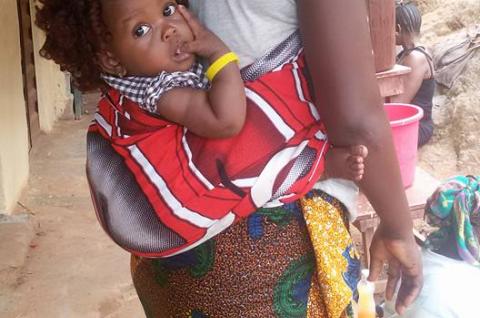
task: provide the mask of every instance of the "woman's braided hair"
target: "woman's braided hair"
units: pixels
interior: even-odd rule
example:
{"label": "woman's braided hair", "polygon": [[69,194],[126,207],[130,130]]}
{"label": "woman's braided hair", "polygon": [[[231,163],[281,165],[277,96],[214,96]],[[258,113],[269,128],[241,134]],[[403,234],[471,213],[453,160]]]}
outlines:
{"label": "woman's braided hair", "polygon": [[100,0],[40,0],[41,6],[37,8],[36,23],[46,34],[46,40],[40,51],[40,55],[45,58],[50,59],[59,64],[62,71],[69,71],[72,75],[74,84],[83,91],[101,88],[104,84],[100,77],[101,70],[98,64],[97,53],[104,48],[109,34],[103,22]]}
{"label": "woman's braided hair", "polygon": [[413,2],[409,1],[403,1],[401,0],[396,2],[396,22],[401,28],[403,32],[419,34],[422,22],[422,18],[421,13],[417,7]]}

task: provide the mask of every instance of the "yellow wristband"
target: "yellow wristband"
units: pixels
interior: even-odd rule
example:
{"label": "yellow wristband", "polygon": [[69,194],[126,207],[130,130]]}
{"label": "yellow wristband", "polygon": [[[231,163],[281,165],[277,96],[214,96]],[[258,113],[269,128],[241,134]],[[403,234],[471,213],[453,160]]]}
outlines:
{"label": "yellow wristband", "polygon": [[224,67],[230,63],[235,61],[237,62],[239,61],[238,57],[235,53],[231,52],[225,54],[219,58],[213,63],[210,66],[207,70],[206,73],[207,78],[212,82],[215,77]]}

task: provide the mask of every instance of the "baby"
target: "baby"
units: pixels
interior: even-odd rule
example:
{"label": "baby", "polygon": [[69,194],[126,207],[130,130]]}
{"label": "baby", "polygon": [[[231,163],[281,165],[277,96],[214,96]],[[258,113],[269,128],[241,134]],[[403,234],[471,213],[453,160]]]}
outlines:
{"label": "baby", "polygon": [[[107,49],[99,54],[103,72],[109,74],[101,76],[111,86],[132,99],[140,102],[140,106],[146,110],[185,127],[196,135],[207,138],[222,138],[231,137],[239,133],[245,121],[246,113],[245,91],[235,56],[219,38],[201,25],[197,19],[183,6],[171,1],[121,1],[105,0],[103,6],[108,14],[104,14],[105,22],[111,36]],[[366,147],[358,146],[350,149],[334,148],[328,153],[323,178],[336,177],[359,181],[363,174],[363,159],[366,155]],[[196,57],[202,57],[212,67],[216,63],[220,63],[215,75],[210,78],[210,85],[203,76],[202,67],[196,61]],[[164,12],[155,24],[141,21],[155,21],[158,15],[156,12]],[[141,88],[136,83],[155,82]],[[129,93],[132,86],[138,90],[134,94]],[[192,74],[191,69],[195,69],[197,74]]]}
{"label": "baby", "polygon": [[[302,49],[287,63],[253,81],[243,83],[237,63],[237,58],[221,40],[207,29],[183,6],[171,0],[101,0],[65,1],[43,0],[37,18],[38,25],[48,33],[41,54],[52,59],[70,72],[81,89],[102,89],[104,93],[88,137],[89,145],[100,136],[124,162],[161,222],[184,240],[180,245],[154,255],[168,256],[200,243],[272,200],[278,204],[292,201],[308,192],[319,178],[341,178],[358,181],[362,178],[367,148],[361,145],[348,148],[336,148],[329,145],[317,110],[311,101]],[[94,178],[102,171],[93,172],[93,163],[106,158],[107,153],[88,154],[87,170],[100,221],[112,221],[113,203],[98,204],[100,196],[109,200],[122,199],[101,193],[102,181],[113,177]],[[205,76],[202,65],[196,62],[198,57],[210,65]],[[73,35],[65,39],[65,29]]]}

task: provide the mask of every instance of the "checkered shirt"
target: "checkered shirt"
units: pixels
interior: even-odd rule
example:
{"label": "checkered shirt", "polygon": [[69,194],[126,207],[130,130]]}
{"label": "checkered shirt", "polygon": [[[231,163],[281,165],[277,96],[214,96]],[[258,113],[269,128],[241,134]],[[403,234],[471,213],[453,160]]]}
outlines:
{"label": "checkered shirt", "polygon": [[103,80],[111,87],[117,90],[126,97],[139,105],[143,109],[152,113],[157,113],[157,105],[158,101],[163,94],[174,88],[189,87],[200,89],[209,89],[209,82],[203,70],[203,66],[199,63],[195,63],[189,71],[181,72],[175,72],[169,73],[165,71],[156,76],[152,77],[131,76],[127,77],[118,77],[107,74],[102,74]]}

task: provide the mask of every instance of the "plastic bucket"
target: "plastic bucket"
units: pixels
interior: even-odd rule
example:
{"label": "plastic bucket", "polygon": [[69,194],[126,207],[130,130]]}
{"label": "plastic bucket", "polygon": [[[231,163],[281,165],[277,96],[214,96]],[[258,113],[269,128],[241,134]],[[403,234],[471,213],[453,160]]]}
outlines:
{"label": "plastic bucket", "polygon": [[388,116],[392,130],[394,143],[400,166],[400,170],[404,187],[406,188],[412,185],[414,180],[416,164],[418,139],[419,123],[420,120],[423,116],[423,110],[418,106],[407,104],[385,104],[385,110]]}

